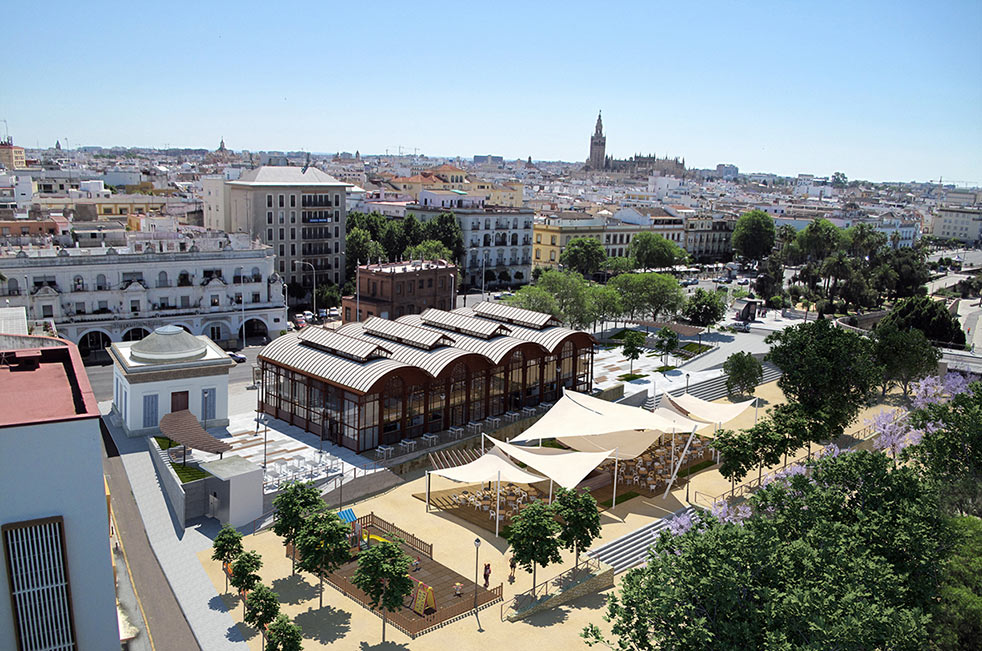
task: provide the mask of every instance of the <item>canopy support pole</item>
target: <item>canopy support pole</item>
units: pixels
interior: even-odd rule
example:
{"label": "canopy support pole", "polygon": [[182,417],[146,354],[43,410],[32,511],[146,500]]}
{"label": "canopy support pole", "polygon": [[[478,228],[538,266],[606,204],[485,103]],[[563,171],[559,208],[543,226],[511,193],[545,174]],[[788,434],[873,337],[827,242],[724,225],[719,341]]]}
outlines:
{"label": "canopy support pole", "polygon": [[674,477],[676,466],[676,455],[675,430],[673,426],[672,437],[672,448],[671,452],[672,460],[672,467],[673,475]]}
{"label": "canopy support pole", "polygon": [[612,502],[612,508],[616,507],[616,494],[618,474],[618,459],[617,450],[615,447],[615,454],[614,477],[613,487]]}
{"label": "canopy support pole", "polygon": [[484,441],[486,434],[483,432],[481,432],[481,448],[482,456],[485,452],[485,441]]}
{"label": "canopy support pole", "polygon": [[552,501],[553,487],[553,481],[550,477],[549,497],[549,502],[548,502],[551,506]]}
{"label": "canopy support pole", "polygon": [[430,500],[431,480],[431,476],[429,470],[426,473],[426,512],[429,512],[430,508]]}
{"label": "canopy support pole", "polygon": [[[663,499],[667,499],[667,498],[681,465],[680,463],[674,470],[666,488]],[[695,428],[694,428],[688,439],[682,453],[683,457],[686,453],[695,435]]]}
{"label": "canopy support pole", "polygon": [[500,477],[501,473],[499,469],[497,476],[497,491],[496,498],[495,521],[495,532],[496,538],[499,534],[500,510]]}

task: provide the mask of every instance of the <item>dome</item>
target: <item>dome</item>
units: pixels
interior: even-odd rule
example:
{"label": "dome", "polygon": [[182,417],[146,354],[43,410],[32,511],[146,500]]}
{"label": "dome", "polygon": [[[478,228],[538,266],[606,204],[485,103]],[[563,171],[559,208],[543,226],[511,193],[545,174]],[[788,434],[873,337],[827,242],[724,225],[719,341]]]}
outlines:
{"label": "dome", "polygon": [[205,357],[207,350],[207,344],[178,326],[172,325],[166,325],[155,329],[153,333],[132,345],[130,349],[132,360],[149,363],[161,363],[196,360]]}

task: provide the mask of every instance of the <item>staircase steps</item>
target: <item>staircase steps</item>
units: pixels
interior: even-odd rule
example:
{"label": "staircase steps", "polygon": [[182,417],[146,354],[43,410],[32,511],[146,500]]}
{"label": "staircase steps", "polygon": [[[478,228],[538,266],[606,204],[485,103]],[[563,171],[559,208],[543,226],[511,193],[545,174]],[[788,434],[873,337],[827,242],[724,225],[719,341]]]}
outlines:
{"label": "staircase steps", "polygon": [[680,510],[669,517],[662,518],[590,551],[586,552],[587,556],[601,561],[613,567],[616,574],[622,572],[644,563],[647,558],[648,549],[657,539],[662,531],[666,529],[670,520],[684,513],[694,514],[695,510],[691,506]]}

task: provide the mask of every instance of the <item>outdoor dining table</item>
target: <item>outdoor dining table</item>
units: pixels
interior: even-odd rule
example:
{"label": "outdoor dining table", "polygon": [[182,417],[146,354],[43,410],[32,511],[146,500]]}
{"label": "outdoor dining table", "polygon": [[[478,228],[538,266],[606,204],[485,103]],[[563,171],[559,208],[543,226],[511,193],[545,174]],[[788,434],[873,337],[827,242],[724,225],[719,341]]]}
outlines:
{"label": "outdoor dining table", "polygon": [[422,439],[427,445],[432,446],[436,444],[439,439],[438,435],[434,434],[423,434]]}
{"label": "outdoor dining table", "polygon": [[449,428],[450,437],[454,439],[458,439],[463,436],[464,432],[464,428],[459,426],[454,426]]}
{"label": "outdoor dining table", "polygon": [[535,415],[537,413],[537,409],[533,407],[523,407],[522,411],[524,415],[529,416]]}
{"label": "outdoor dining table", "polygon": [[513,411],[509,411],[504,414],[505,420],[510,423],[515,422],[519,419],[520,415],[518,412]]}
{"label": "outdoor dining table", "polygon": [[467,425],[468,433],[476,434],[480,432],[481,424],[478,422],[470,421]]}

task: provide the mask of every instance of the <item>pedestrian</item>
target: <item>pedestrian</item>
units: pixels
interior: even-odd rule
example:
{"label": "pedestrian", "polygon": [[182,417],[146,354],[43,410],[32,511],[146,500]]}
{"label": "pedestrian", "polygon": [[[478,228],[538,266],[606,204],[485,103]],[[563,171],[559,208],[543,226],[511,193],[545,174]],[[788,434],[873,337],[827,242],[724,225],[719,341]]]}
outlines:
{"label": "pedestrian", "polygon": [[417,556],[413,564],[413,571],[417,571],[420,570],[421,566],[421,560],[420,556]]}
{"label": "pedestrian", "polygon": [[510,565],[509,583],[513,583],[515,580],[515,575],[517,564],[516,558],[513,553],[510,559],[509,565]]}
{"label": "pedestrian", "polygon": [[463,587],[461,583],[458,582],[454,584],[454,593],[455,597],[461,597],[462,595],[462,587]]}
{"label": "pedestrian", "polygon": [[484,587],[486,590],[489,586],[489,584],[491,573],[491,563],[486,563],[484,567],[484,574],[483,572],[484,580]]}

